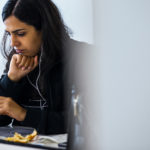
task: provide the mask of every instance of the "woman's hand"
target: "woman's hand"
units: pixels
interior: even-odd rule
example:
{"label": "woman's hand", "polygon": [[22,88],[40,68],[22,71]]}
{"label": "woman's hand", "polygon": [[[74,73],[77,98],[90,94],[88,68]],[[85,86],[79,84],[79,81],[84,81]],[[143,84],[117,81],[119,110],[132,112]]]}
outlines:
{"label": "woman's hand", "polygon": [[26,110],[19,105],[14,101],[13,102],[12,98],[0,96],[0,115],[5,115],[10,116],[10,117],[15,119],[19,121],[23,121],[25,118],[26,114]]}
{"label": "woman's hand", "polygon": [[35,69],[35,68],[38,64],[38,56],[33,57],[25,56],[18,54],[14,54],[12,57],[9,68],[8,75],[9,79],[11,79],[11,80],[16,82],[20,80],[21,78],[25,76],[30,72]]}

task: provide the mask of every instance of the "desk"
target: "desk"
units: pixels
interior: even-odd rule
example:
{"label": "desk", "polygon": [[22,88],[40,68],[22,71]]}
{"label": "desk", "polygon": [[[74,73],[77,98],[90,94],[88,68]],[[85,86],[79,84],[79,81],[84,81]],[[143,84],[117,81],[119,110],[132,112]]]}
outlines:
{"label": "desk", "polygon": [[[9,149],[14,150],[21,150],[19,149],[24,150],[35,150],[35,148],[27,147],[20,146],[7,144],[1,143],[0,144],[0,149],[5,150],[11,150]],[[38,150],[40,150],[39,147]],[[42,150],[42,149],[41,148],[41,150]]]}
{"label": "desk", "polygon": [[6,136],[7,137],[11,137],[13,136],[15,132],[17,132],[25,136],[26,135],[32,133],[32,132],[34,129],[33,128],[25,127],[16,126],[12,127],[7,126],[5,127],[0,127],[0,138],[1,150],[3,146],[4,148],[4,150],[7,149],[11,150],[15,149],[16,150],[19,146],[19,150],[21,146],[21,150],[28,149],[44,149],[59,150],[66,149],[63,147],[59,147],[58,144],[61,143],[66,142],[67,140],[67,134],[49,135],[37,135],[30,143],[26,144],[10,142],[4,140]]}
{"label": "desk", "polygon": [[28,144],[17,143],[9,142],[2,140],[0,140],[0,148],[6,150],[21,150],[19,149],[24,150],[29,149],[33,150],[37,149],[41,150],[43,149],[58,150],[65,150],[65,148],[63,147],[58,147],[58,143],[60,143],[66,141],[67,137],[67,134],[62,134],[58,135],[54,135],[48,136],[38,135],[37,139],[36,139],[30,143]]}

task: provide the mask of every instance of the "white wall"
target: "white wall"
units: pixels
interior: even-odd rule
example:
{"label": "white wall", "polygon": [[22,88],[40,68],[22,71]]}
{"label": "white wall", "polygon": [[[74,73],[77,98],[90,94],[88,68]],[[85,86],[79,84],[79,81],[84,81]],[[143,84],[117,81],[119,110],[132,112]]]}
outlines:
{"label": "white wall", "polygon": [[[94,28],[95,30],[95,40],[98,47],[95,51],[95,55],[93,58],[93,66],[95,66],[93,76],[93,81],[90,81],[89,87],[91,87],[91,91],[89,94],[90,98],[87,105],[89,106],[88,110],[89,122],[89,128],[86,133],[89,140],[86,144],[88,145],[88,150],[94,149],[105,150],[150,150],[150,76],[150,8],[149,10],[150,0],[94,0],[95,24]],[[89,68],[90,73],[92,69]]]}
{"label": "white wall", "polygon": [[[93,41],[93,27],[92,10],[92,4],[91,6],[92,0],[53,0],[59,8],[65,23],[73,32],[73,34],[72,38],[81,41],[86,41],[84,42],[92,43]],[[0,76],[3,71],[4,65],[4,60],[0,53]],[[4,27],[2,22],[0,19],[0,33],[2,33]],[[4,1],[0,1],[0,13],[2,9],[2,7],[6,1],[7,0],[2,0]],[[0,39],[2,35],[3,34],[0,34]]]}
{"label": "white wall", "polygon": [[73,32],[73,38],[80,41],[85,41],[89,43],[93,43],[93,23],[92,4],[92,0],[53,0],[60,10],[64,19],[65,22],[67,26],[71,28]]}

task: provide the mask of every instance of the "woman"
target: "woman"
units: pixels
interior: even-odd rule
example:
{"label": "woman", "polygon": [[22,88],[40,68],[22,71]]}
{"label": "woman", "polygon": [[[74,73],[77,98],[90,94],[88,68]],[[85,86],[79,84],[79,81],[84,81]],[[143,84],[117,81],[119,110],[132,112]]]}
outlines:
{"label": "woman", "polygon": [[[11,124],[11,121],[13,125],[28,126],[36,128],[40,134],[50,134],[65,133],[67,129],[65,124],[66,112],[65,93],[64,95],[65,88],[64,84],[66,81],[64,77],[64,66],[65,62],[64,51],[68,41],[70,41],[69,36],[58,10],[51,0],[8,0],[3,9],[2,13],[2,17],[5,27],[5,32],[2,44],[4,45],[2,50],[3,54],[7,60],[6,68],[3,75],[0,80],[0,126]],[[8,49],[8,40],[10,38],[10,48]]]}

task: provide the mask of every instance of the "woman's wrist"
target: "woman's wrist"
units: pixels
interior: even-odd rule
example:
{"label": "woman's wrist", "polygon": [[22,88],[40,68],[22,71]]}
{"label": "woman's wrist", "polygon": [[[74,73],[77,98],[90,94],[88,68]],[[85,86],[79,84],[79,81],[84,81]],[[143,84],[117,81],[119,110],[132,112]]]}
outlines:
{"label": "woman's wrist", "polygon": [[21,79],[16,78],[16,75],[12,75],[9,71],[8,74],[8,78],[12,81],[17,82]]}
{"label": "woman's wrist", "polygon": [[17,120],[20,121],[24,121],[26,116],[27,110],[26,110],[23,108],[22,108],[19,116]]}

